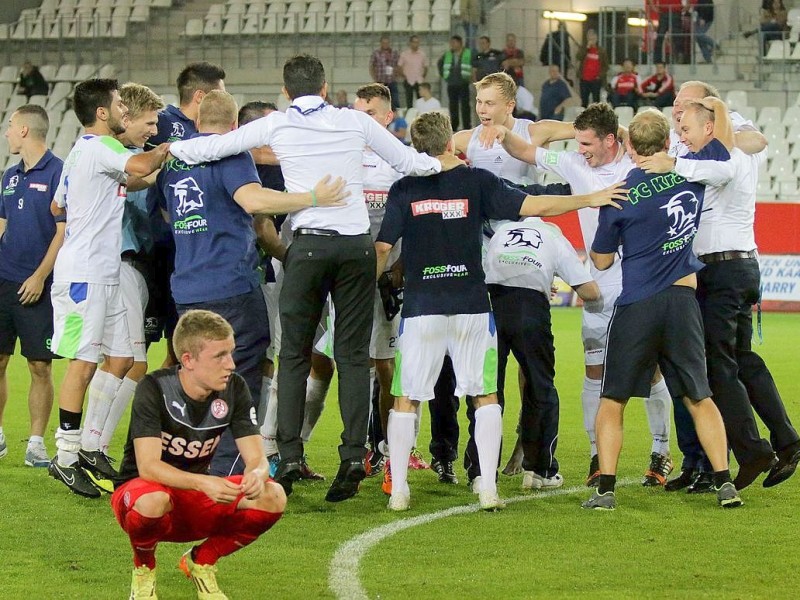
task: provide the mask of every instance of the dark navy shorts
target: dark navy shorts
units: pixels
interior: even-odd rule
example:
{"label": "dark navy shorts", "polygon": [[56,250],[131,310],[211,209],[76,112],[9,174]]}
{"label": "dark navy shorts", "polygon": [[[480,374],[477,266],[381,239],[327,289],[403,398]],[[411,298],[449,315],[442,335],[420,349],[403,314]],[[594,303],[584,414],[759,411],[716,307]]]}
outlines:
{"label": "dark navy shorts", "polygon": [[39,301],[32,305],[21,305],[17,292],[22,284],[0,279],[0,354],[9,355],[14,353],[16,341],[20,339],[21,354],[30,361],[49,361],[59,357],[51,353],[50,348],[53,331],[53,314],[49,283],[45,285]]}

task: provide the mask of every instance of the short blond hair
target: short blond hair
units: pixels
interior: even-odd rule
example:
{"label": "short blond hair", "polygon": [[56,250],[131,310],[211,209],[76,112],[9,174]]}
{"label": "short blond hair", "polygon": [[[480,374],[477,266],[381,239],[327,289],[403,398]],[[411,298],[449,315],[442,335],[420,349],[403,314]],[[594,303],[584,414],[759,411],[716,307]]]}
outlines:
{"label": "short blond hair", "polygon": [[630,144],[639,156],[650,156],[664,150],[670,134],[670,124],[664,113],[652,108],[647,108],[634,116],[630,123],[628,128]]}
{"label": "short blond hair", "polygon": [[129,82],[120,87],[119,92],[122,101],[128,109],[128,115],[129,119],[133,119],[137,118],[146,112],[162,110],[165,106],[164,100],[148,87],[137,83]]}
{"label": "short blond hair", "polygon": [[501,72],[496,73],[491,73],[475,83],[476,90],[479,91],[493,86],[497,88],[503,98],[507,101],[516,101],[517,85],[508,74]]}
{"label": "short blond hair", "polygon": [[223,341],[233,336],[233,330],[230,324],[222,317],[216,313],[206,310],[193,309],[186,312],[179,319],[174,332],[172,342],[176,356],[181,357],[184,353],[188,353],[193,357],[197,357],[207,341]]}
{"label": "short blond hair", "polygon": [[445,153],[447,146],[453,135],[453,132],[450,120],[447,115],[437,112],[428,112],[419,116],[411,123],[411,137],[413,146],[418,152],[422,152],[434,157]]}
{"label": "short blond hair", "polygon": [[698,87],[702,89],[702,97],[707,97],[711,96],[717,98],[721,98],[720,94],[717,88],[712,85],[701,81],[695,80],[685,82],[680,86],[679,91],[681,91],[689,87]]}
{"label": "short blond hair", "polygon": [[236,101],[232,95],[225,91],[219,90],[211,90],[203,98],[198,108],[198,122],[203,127],[227,127],[236,122],[238,115],[238,107]]}

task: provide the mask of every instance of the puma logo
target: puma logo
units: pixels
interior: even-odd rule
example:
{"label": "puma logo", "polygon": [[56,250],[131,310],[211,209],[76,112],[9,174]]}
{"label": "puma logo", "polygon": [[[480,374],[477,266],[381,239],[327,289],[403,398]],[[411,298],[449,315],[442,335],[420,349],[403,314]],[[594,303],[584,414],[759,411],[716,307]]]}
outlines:
{"label": "puma logo", "polygon": [[183,405],[179,404],[178,402],[173,400],[172,402],[172,406],[176,408],[181,414],[181,416],[185,418],[185,414],[186,408],[185,404]]}

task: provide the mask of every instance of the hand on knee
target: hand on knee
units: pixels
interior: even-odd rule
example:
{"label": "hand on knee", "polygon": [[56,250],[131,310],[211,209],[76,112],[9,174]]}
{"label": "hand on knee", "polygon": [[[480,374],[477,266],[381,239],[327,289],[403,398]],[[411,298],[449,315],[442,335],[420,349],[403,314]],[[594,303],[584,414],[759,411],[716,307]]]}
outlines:
{"label": "hand on knee", "polygon": [[285,509],[287,501],[286,495],[282,486],[272,481],[265,482],[263,493],[254,501],[253,508],[272,513],[283,513]]}

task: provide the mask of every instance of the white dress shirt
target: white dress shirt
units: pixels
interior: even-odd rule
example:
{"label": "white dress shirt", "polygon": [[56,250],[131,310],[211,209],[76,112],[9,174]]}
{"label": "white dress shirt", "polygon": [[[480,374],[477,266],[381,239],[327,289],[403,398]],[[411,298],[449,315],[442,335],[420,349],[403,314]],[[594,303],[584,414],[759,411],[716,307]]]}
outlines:
{"label": "white dress shirt", "polygon": [[170,151],[177,158],[191,164],[208,162],[266,145],[270,145],[281,165],[288,192],[307,192],[325,175],[342,176],[351,195],[343,206],[306,208],[290,214],[290,224],[293,231],[299,228],[333,229],[343,235],[359,235],[369,231],[369,220],[363,190],[363,150],[366,145],[402,174],[427,175],[441,171],[440,161],[405,146],[365,113],[353,110],[340,110],[327,104],[318,96],[305,96],[295,99],[285,113],[275,112],[224,135],[205,136],[172,143]]}

